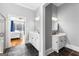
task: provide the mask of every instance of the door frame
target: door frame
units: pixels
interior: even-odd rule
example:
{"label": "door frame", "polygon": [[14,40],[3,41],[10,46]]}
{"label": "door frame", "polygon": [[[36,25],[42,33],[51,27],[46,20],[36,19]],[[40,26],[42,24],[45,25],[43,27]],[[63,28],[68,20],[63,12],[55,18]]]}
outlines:
{"label": "door frame", "polygon": [[40,47],[39,56],[45,56],[46,55],[45,52],[46,54],[45,47],[45,10],[46,6],[47,6],[51,3],[45,3],[41,5],[41,20],[40,18],[41,22],[40,21],[41,25],[40,34],[41,38],[40,43],[41,46]]}
{"label": "door frame", "polygon": [[3,52],[1,53],[4,53],[6,42],[6,18],[1,12],[0,14],[4,19],[4,35],[3,33],[4,37],[4,39],[3,42],[4,40],[3,45]]}

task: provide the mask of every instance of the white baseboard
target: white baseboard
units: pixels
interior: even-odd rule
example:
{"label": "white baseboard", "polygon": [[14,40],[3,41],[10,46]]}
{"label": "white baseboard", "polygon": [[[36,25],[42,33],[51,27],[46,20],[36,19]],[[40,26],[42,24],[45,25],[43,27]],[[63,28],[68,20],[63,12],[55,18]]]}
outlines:
{"label": "white baseboard", "polygon": [[68,44],[67,43],[66,47],[75,51],[79,52],[79,47],[74,45]]}
{"label": "white baseboard", "polygon": [[46,56],[54,51],[53,50],[51,47],[50,49],[46,50],[45,54]]}

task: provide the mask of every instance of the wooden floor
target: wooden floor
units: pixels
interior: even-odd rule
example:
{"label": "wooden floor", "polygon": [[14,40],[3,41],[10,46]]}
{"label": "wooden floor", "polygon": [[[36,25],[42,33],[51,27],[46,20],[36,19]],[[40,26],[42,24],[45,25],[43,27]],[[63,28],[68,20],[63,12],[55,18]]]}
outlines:
{"label": "wooden floor", "polygon": [[11,46],[17,46],[22,44],[22,39],[18,38],[12,38],[11,41]]}
{"label": "wooden floor", "polygon": [[30,44],[25,44],[27,45],[16,46],[18,47],[13,47],[9,48],[4,51],[4,54],[0,54],[0,56],[38,56],[38,51]]}
{"label": "wooden floor", "polygon": [[54,52],[48,55],[49,56],[79,56],[79,52],[74,51],[68,48],[65,48],[65,47],[61,49],[60,48],[59,53]]}

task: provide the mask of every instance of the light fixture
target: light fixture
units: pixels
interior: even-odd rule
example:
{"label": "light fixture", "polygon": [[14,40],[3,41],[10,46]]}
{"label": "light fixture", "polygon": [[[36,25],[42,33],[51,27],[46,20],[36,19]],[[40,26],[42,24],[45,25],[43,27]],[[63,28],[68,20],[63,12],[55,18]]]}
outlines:
{"label": "light fixture", "polygon": [[15,20],[15,17],[12,17],[11,15],[10,20]]}
{"label": "light fixture", "polygon": [[58,21],[59,20],[55,17],[52,17],[53,22],[54,21]]}
{"label": "light fixture", "polygon": [[35,20],[38,21],[39,21],[39,17],[36,17]]}

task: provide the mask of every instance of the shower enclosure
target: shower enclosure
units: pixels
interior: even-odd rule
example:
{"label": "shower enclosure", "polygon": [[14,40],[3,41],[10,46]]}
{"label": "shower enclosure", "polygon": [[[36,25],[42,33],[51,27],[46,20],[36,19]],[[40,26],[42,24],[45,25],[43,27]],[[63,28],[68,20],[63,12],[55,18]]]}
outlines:
{"label": "shower enclosure", "polygon": [[6,29],[5,31],[6,27],[5,28],[6,21],[5,23],[5,18],[0,12],[0,53],[3,53],[4,49],[4,43],[5,37],[5,33]]}

